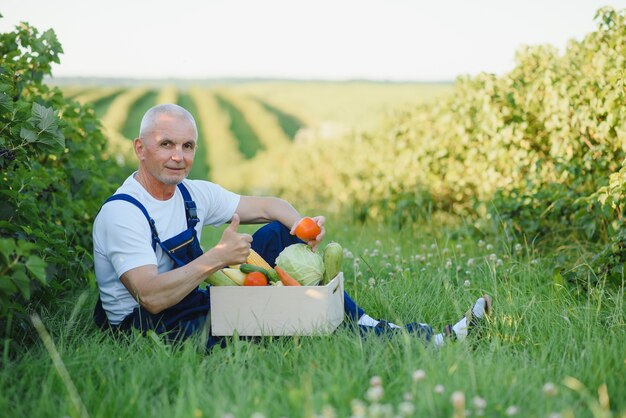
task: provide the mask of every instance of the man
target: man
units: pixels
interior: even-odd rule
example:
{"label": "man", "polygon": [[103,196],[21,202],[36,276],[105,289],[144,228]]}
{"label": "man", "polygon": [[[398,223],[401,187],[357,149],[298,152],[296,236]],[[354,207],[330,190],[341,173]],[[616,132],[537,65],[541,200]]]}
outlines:
{"label": "man", "polygon": [[[240,196],[208,181],[186,179],[192,167],[197,146],[197,129],[193,116],[180,106],[168,104],[156,106],[147,111],[141,122],[139,137],[134,140],[134,148],[140,166],[105,203],[95,219],[93,231],[95,268],[100,296],[94,315],[99,326],[122,330],[139,329],[143,331],[151,329],[175,339],[185,338],[203,327],[210,305],[209,292],[198,288],[206,277],[224,266],[244,263],[252,247],[273,266],[276,257],[284,247],[300,241],[291,232],[302,217],[292,205],[282,199],[271,197]],[[344,297],[346,314],[358,325],[361,332],[385,333],[400,327],[368,317],[346,293]],[[202,227],[206,225],[218,226],[230,222],[216,245],[205,252],[199,246]],[[430,341],[433,331],[427,324],[409,324],[406,329]],[[490,308],[487,296],[479,299],[473,310],[474,320],[483,318]],[[268,223],[252,236],[236,231],[240,224]],[[321,234],[307,243],[315,250],[324,237],[324,216],[313,217],[321,229]],[[463,337],[469,328],[469,316],[458,323],[456,333],[450,327],[448,334]],[[220,341],[215,338],[210,338],[208,347]],[[437,334],[435,343],[443,341],[443,334]]]}

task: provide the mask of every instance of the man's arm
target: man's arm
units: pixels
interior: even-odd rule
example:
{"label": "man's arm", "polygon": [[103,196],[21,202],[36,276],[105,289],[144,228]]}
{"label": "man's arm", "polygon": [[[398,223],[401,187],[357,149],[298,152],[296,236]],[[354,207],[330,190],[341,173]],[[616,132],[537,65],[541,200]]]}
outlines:
{"label": "man's arm", "polygon": [[120,280],[140,305],[153,314],[158,313],[176,304],[194,289],[207,277],[214,272],[228,265],[244,263],[249,254],[252,237],[248,234],[241,234],[236,231],[239,224],[239,217],[235,214],[231,223],[225,230],[217,245],[186,265],[164,273],[159,274],[156,265],[146,265],[132,269],[121,275]]}
{"label": "man's arm", "polygon": [[[274,221],[279,221],[289,229],[293,235],[294,228],[302,217],[298,211],[288,202],[282,199],[274,197],[263,197],[241,196],[236,212],[244,224],[263,223]],[[307,243],[315,250],[322,240],[326,231],[323,226],[325,219],[322,215],[313,218],[321,228],[321,232],[316,239]]]}
{"label": "man's arm", "polygon": [[278,221],[290,229],[301,217],[298,211],[289,203],[282,199],[274,197],[241,196],[240,200],[235,212],[239,215],[242,224],[248,224],[265,223],[273,221]]}

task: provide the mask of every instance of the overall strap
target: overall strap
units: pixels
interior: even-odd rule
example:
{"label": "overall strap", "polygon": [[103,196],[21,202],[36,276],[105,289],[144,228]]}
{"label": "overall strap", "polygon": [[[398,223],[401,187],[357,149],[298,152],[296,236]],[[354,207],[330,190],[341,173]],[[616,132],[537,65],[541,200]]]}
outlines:
{"label": "overall strap", "polygon": [[182,182],[177,185],[183,197],[185,207],[187,223],[188,228],[194,228],[197,223],[199,222],[199,218],[197,216],[197,208],[195,203],[192,199],[189,192]]}
{"label": "overall strap", "polygon": [[103,205],[111,201],[120,200],[128,202],[134,205],[140,209],[148,221],[152,234],[152,247],[156,252],[156,246],[158,242],[159,246],[161,243],[156,229],[155,222],[150,216],[145,208],[138,200],[127,194],[116,194],[109,197],[103,204]]}

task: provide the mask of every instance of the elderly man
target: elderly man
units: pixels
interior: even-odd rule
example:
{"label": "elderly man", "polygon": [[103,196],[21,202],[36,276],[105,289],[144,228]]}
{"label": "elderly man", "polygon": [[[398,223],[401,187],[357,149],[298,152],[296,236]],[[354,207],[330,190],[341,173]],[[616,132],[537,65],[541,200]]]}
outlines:
{"label": "elderly man", "polygon": [[[303,217],[291,204],[279,198],[238,195],[208,181],[187,179],[193,163],[197,145],[197,129],[193,116],[179,105],[167,104],[148,109],[141,122],[139,137],[134,140],[134,149],[139,162],[138,170],[129,176],[113,196],[106,200],[95,220],[93,231],[95,269],[100,296],[93,316],[99,326],[125,331],[135,328],[144,331],[151,329],[174,339],[186,338],[203,327],[210,308],[209,289],[203,290],[198,287],[209,275],[225,266],[244,263],[252,247],[273,266],[276,257],[284,247],[301,241],[292,234],[293,227]],[[344,294],[345,312],[361,332],[389,333],[401,327],[368,317],[348,295]],[[471,323],[484,317],[489,311],[489,298],[485,296],[477,301],[471,315],[447,330],[449,335],[459,337],[466,335]],[[209,225],[218,226],[230,222],[216,245],[204,252],[199,244],[203,226]],[[406,326],[407,330],[429,341],[433,335],[429,325],[413,323]],[[236,231],[240,223],[247,224],[267,223],[252,236]],[[314,250],[324,238],[324,216],[314,218],[322,232],[308,243]],[[221,339],[210,337],[207,346],[211,347]],[[437,334],[434,339],[436,344],[443,342],[443,334]]]}

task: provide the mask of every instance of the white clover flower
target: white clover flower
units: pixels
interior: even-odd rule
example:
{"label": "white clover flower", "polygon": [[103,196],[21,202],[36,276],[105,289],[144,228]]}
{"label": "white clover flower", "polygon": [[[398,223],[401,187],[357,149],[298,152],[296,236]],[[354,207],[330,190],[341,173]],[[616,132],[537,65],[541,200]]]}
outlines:
{"label": "white clover flower", "polygon": [[448,248],[444,248],[442,251],[443,254],[447,254],[449,253],[449,249]]}
{"label": "white clover flower", "polygon": [[503,264],[503,260],[501,259],[497,259],[496,262],[496,266],[502,266]]}
{"label": "white clover flower", "polygon": [[376,375],[370,378],[370,386],[374,387],[377,386],[382,386],[382,379],[380,376]]}
{"label": "white clover flower", "polygon": [[553,412],[548,415],[548,418],[562,418],[562,414],[559,412]]}
{"label": "white clover flower", "polygon": [[412,379],[414,382],[418,382],[422,381],[426,378],[426,374],[424,370],[420,369],[416,370],[412,373]]}
{"label": "white clover flower", "polygon": [[351,401],[351,404],[352,416],[356,418],[361,417],[365,417],[367,412],[366,406],[364,402],[360,400],[356,399],[355,399]]}
{"label": "white clover flower", "polygon": [[373,386],[368,389],[365,395],[365,397],[368,401],[373,402],[377,402],[381,400],[384,394],[384,390],[382,386]]}
{"label": "white clover flower", "polygon": [[446,269],[450,269],[452,266],[452,262],[449,258],[446,262],[445,267]]}
{"label": "white clover flower", "polygon": [[470,280],[465,280],[464,283],[464,287],[469,287],[471,284]]}
{"label": "white clover flower", "polygon": [[456,271],[458,274],[461,270],[462,269],[460,265],[457,265],[456,267]]}
{"label": "white clover flower", "polygon": [[427,255],[427,259],[429,259],[433,257],[433,254],[432,253],[428,253]]}
{"label": "white clover flower", "polygon": [[461,391],[456,391],[452,393],[451,397],[451,401],[455,409],[464,409],[465,407],[465,396],[463,392]]}
{"label": "white clover flower", "polygon": [[426,267],[431,267],[432,264],[429,262],[427,264],[426,262]]}
{"label": "white clover flower", "polygon": [[465,253],[461,253],[460,257],[462,258],[466,258],[467,255]]}
{"label": "white clover flower", "polygon": [[474,266],[475,262],[476,261],[472,258],[469,258],[467,261],[467,267],[471,267]]}
{"label": "white clover flower", "polygon": [[443,394],[445,391],[445,387],[443,385],[439,384],[437,384],[433,389],[436,394]]}
{"label": "white clover flower", "polygon": [[251,416],[251,418],[265,418],[265,415],[263,413],[259,412],[254,412]]}
{"label": "white clover flower", "polygon": [[433,245],[432,243],[430,247],[433,251],[434,250],[437,248],[437,245],[433,243]]}
{"label": "white clover flower", "polygon": [[415,407],[413,403],[405,401],[401,402],[398,406],[398,412],[400,416],[408,417],[413,415],[415,411]]}
{"label": "white clover flower", "polygon": [[513,404],[506,409],[505,414],[508,416],[512,416],[516,415],[519,411],[519,408]]}
{"label": "white clover flower", "polygon": [[493,245],[491,244],[487,244],[485,248],[488,251],[492,251],[493,249]]}
{"label": "white clover flower", "polygon": [[484,247],[485,244],[483,240],[479,240],[478,243],[478,247],[480,248]]}
{"label": "white clover flower", "polygon": [[522,252],[523,248],[521,244],[519,243],[517,243],[516,245],[515,243],[514,250],[517,254],[518,253]]}
{"label": "white clover flower", "polygon": [[549,382],[545,383],[542,390],[545,395],[551,397],[556,395],[557,393],[557,387],[553,384],[554,383]]}
{"label": "white clover flower", "polygon": [[351,259],[354,257],[351,251],[350,251],[346,249],[345,248],[343,252],[344,254],[344,258]]}
{"label": "white clover flower", "polygon": [[389,404],[372,403],[369,407],[367,416],[372,418],[377,417],[392,417],[393,413],[393,406]]}
{"label": "white clover flower", "polygon": [[408,402],[413,400],[413,394],[410,392],[404,392],[403,396],[403,400]]}
{"label": "white clover flower", "polygon": [[532,264],[530,265],[536,265],[540,262],[536,259],[532,259],[530,263]]}
{"label": "white clover flower", "polygon": [[492,253],[488,256],[488,260],[492,262],[494,262],[498,259],[497,258],[496,254]]}
{"label": "white clover flower", "polygon": [[362,277],[363,273],[361,271],[358,271],[355,273],[355,277],[358,278]]}
{"label": "white clover flower", "polygon": [[466,275],[470,275],[471,273],[471,271],[467,270],[465,272]]}
{"label": "white clover flower", "polygon": [[369,253],[369,251],[366,247],[363,252],[364,256],[367,256]]}
{"label": "white clover flower", "polygon": [[356,266],[360,265],[361,261],[361,259],[359,258],[355,258],[353,262]]}
{"label": "white clover flower", "polygon": [[335,409],[330,405],[324,405],[324,406],[322,409],[322,415],[320,415],[324,418],[336,418],[337,415]]}
{"label": "white clover flower", "polygon": [[381,246],[381,244],[382,244],[380,240],[376,240],[375,243],[376,246]]}
{"label": "white clover flower", "polygon": [[487,403],[485,399],[477,396],[473,398],[473,404],[476,409],[485,409],[487,405]]}
{"label": "white clover flower", "polygon": [[459,251],[462,249],[462,245],[458,244],[456,244],[455,248],[458,252]]}
{"label": "white clover flower", "polygon": [[376,280],[373,278],[369,278],[368,283],[368,284],[370,287],[374,287],[376,284]]}
{"label": "white clover flower", "polygon": [[392,264],[388,262],[384,264],[385,268],[391,268]]}
{"label": "white clover flower", "polygon": [[396,246],[395,248],[395,252],[400,252],[401,250],[400,246]]}

